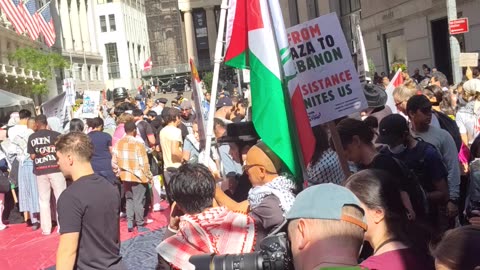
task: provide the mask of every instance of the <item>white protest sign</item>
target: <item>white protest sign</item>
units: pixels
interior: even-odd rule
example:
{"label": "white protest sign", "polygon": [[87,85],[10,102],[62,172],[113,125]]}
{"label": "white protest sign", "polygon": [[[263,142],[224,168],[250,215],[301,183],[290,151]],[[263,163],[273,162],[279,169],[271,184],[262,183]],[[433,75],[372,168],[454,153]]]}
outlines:
{"label": "white protest sign", "polygon": [[477,67],[478,65],[479,53],[460,53],[459,58],[459,65],[462,67]]}
{"label": "white protest sign", "polygon": [[368,107],[353,61],[337,16],[335,12],[287,29],[291,55],[297,70],[293,83],[289,83],[290,87],[300,88],[308,115],[312,127],[330,121],[361,111]]}
{"label": "white protest sign", "polygon": [[98,117],[99,112],[100,100],[100,91],[96,91],[86,90],[84,93],[82,111],[82,117],[86,119],[89,118],[93,118]]}
{"label": "white protest sign", "polygon": [[62,122],[62,123],[69,120],[68,118],[66,100],[66,92],[64,92],[59,95],[47,101],[41,105],[43,112],[44,115],[48,117],[58,117]]}
{"label": "white protest sign", "polygon": [[63,87],[63,90],[66,94],[66,106],[74,106],[75,104],[75,90],[74,79],[72,78],[66,78],[68,79],[64,79],[62,89]]}
{"label": "white protest sign", "polygon": [[246,83],[250,83],[250,70],[246,69],[242,69],[243,77],[243,82]]}

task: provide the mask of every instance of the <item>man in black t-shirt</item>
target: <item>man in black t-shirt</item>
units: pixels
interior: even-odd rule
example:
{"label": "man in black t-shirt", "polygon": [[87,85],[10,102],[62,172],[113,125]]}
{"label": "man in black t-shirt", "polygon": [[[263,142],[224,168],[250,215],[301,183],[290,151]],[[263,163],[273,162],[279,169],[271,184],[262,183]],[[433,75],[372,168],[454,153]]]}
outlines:
{"label": "man in black t-shirt", "polygon": [[47,117],[44,115],[40,115],[35,118],[35,121],[37,131],[30,135],[28,140],[27,151],[34,163],[34,167],[33,171],[36,176],[36,179],[38,187],[40,211],[40,221],[43,236],[51,234],[52,226],[51,209],[50,204],[52,188],[53,190],[56,201],[67,186],[64,176],[60,172],[55,153],[56,153],[54,144],[60,133],[48,129]]}
{"label": "man in black t-shirt", "polygon": [[61,136],[56,143],[58,162],[60,169],[65,176],[72,178],[73,182],[62,194],[58,201],[58,211],[61,234],[57,254],[56,269],[66,269],[126,269],[119,254],[120,249],[119,228],[120,196],[116,188],[104,178],[94,173],[90,162],[94,151],[92,143],[88,136],[80,132],[73,132],[66,135]]}

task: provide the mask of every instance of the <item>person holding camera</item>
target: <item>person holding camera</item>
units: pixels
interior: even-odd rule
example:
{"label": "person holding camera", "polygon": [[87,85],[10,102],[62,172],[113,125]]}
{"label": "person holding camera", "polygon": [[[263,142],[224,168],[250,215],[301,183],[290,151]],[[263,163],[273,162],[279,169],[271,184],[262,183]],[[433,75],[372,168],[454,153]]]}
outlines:
{"label": "person holding camera", "polygon": [[191,255],[208,254],[225,254],[248,253],[253,251],[256,240],[254,219],[247,215],[231,211],[224,207],[218,207],[214,205],[215,185],[215,180],[208,168],[200,164],[187,164],[179,167],[177,173],[173,175],[167,189],[167,193],[175,202],[172,206],[172,211],[170,224],[162,242],[156,248],[159,260],[156,269],[195,269],[194,265],[189,262]]}
{"label": "person holding camera", "polygon": [[276,154],[262,142],[259,142],[248,151],[243,169],[248,175],[250,181],[253,187],[249,191],[247,200],[239,203],[236,202],[225,194],[220,187],[216,188],[215,199],[220,205],[225,206],[231,210],[246,213],[254,219],[258,228],[259,242],[265,236],[277,228],[283,223],[285,215],[290,209],[295,199],[293,192],[295,186],[293,181],[285,176],[280,175],[282,163]]}
{"label": "person holding camera", "polygon": [[338,267],[350,267],[342,269],[362,269],[356,267],[358,255],[362,246],[364,234],[367,229],[367,225],[364,220],[364,213],[359,200],[350,190],[335,184],[330,183],[316,185],[308,188],[299,193],[286,217],[288,221],[288,237],[291,242],[291,250],[295,270],[332,269]]}

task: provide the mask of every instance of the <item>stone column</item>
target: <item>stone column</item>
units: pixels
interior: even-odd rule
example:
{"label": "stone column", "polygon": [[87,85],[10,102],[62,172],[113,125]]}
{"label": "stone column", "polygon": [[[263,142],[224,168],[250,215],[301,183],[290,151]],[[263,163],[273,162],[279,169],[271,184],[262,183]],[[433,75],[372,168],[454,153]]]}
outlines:
{"label": "stone column", "polygon": [[71,1],[70,14],[70,19],[72,30],[73,37],[74,41],[74,50],[77,51],[82,51],[83,49],[83,42],[82,38],[81,31],[79,16],[79,11],[77,5],[77,1]]}
{"label": "stone column", "polygon": [[[64,50],[65,48],[68,52],[69,51],[73,50],[73,40],[71,28],[70,16],[66,15],[68,16],[63,16],[61,20],[62,32],[61,30],[62,34],[64,40],[62,42]],[[61,0],[60,7],[60,14],[68,14],[68,1],[66,0]]]}
{"label": "stone column", "polygon": [[9,52],[7,50],[7,40],[3,35],[0,39],[0,63],[4,64],[8,64],[8,54]]}
{"label": "stone column", "polygon": [[214,60],[215,51],[216,47],[217,35],[217,30],[215,16],[214,9],[213,5],[205,8],[207,21],[208,41],[209,45],[209,49],[210,59]]}
{"label": "stone column", "polygon": [[91,52],[90,40],[89,33],[88,25],[87,8],[85,2],[85,0],[81,0],[83,1],[80,1],[79,13],[80,19],[80,27],[82,39],[83,50],[87,52]]}
{"label": "stone column", "polygon": [[193,58],[196,63],[197,61],[197,53],[196,46],[195,42],[196,42],[194,31],[193,18],[191,9],[187,9],[189,10],[184,10],[184,14],[185,28],[186,34],[187,52],[188,62],[190,58]]}

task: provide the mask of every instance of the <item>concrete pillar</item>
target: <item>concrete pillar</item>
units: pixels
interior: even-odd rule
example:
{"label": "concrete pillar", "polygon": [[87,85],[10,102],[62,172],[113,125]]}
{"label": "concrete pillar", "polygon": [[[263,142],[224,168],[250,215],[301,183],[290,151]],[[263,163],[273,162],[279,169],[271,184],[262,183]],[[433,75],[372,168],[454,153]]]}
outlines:
{"label": "concrete pillar", "polygon": [[82,51],[83,49],[83,44],[80,25],[79,15],[79,11],[77,5],[77,1],[71,1],[70,14],[70,21],[72,29],[72,34],[74,41],[74,50],[77,51]]}
{"label": "concrete pillar", "polygon": [[215,47],[216,49],[217,32],[214,8],[213,6],[205,7],[207,22],[208,39],[209,47],[210,59],[214,61]]}
{"label": "concrete pillar", "polygon": [[7,40],[6,38],[2,36],[0,39],[0,63],[4,64],[8,64],[8,54],[9,52],[7,50]]}
{"label": "concrete pillar", "polygon": [[194,30],[192,11],[191,9],[184,11],[185,30],[186,32],[187,53],[188,60],[188,62],[190,58],[193,58],[196,63],[197,59],[197,53],[195,41]]}
{"label": "concrete pillar", "polygon": [[88,24],[88,29],[90,37],[90,40],[91,52],[96,53],[100,52],[98,46],[99,48],[97,37],[97,24],[99,23],[99,19],[97,18],[96,13],[95,4],[93,0],[87,0],[88,2],[87,10]]}
{"label": "concrete pillar", "polygon": [[[73,50],[73,40],[71,28],[70,16],[64,16],[61,18],[61,22],[63,39],[62,43],[65,49],[70,51]],[[63,14],[68,14],[69,7],[68,6],[68,1],[66,0],[61,0],[60,9],[60,13]]]}
{"label": "concrete pillar", "polygon": [[80,27],[82,39],[82,43],[84,51],[90,52],[91,50],[89,33],[88,24],[88,20],[86,6],[85,1],[87,0],[81,0],[80,3],[79,11]]}

